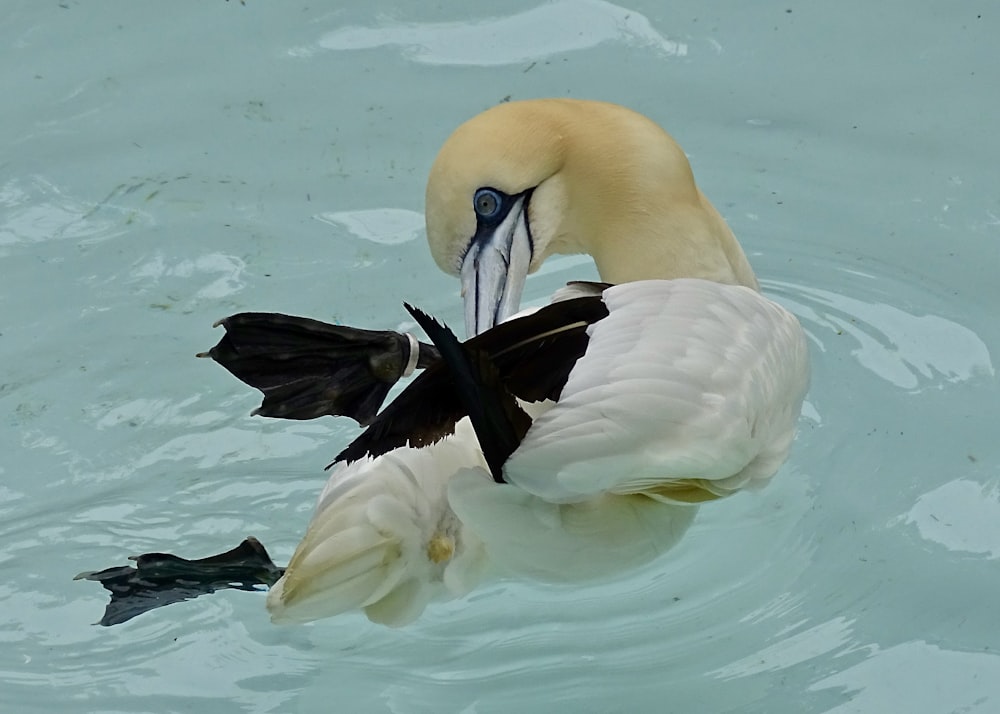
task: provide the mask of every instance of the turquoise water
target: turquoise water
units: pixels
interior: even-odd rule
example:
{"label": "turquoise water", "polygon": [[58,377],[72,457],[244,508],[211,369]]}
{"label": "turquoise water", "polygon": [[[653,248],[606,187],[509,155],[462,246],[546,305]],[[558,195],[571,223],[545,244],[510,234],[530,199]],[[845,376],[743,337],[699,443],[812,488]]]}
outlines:
{"label": "turquoise water", "polygon": [[[15,712],[676,712],[985,714],[1000,711],[1000,450],[995,356],[1000,344],[1000,201],[996,117],[1000,115],[1000,15],[992,3],[700,3],[511,2],[500,5],[357,3],[337,8],[256,0],[161,3],[6,0],[0,32],[0,371],[0,710]],[[423,182],[437,148],[456,123],[499,101],[539,96],[591,97],[626,103],[663,123],[688,151],[699,181],[741,238],[767,292],[799,315],[813,343],[814,380],[791,459],[766,490],[704,507],[684,542],[661,561],[619,582],[575,590],[501,581],[462,600],[433,606],[417,624],[394,632],[352,615],[296,629],[271,626],[259,594],[227,592],[156,611],[114,628],[93,627],[105,604],[104,591],[71,576],[155,549],[202,557],[256,534],[283,563],[298,542],[325,477],[321,468],[356,432],[351,422],[280,423],[248,417],[257,397],[213,364],[192,357],[215,342],[214,319],[241,310],[278,310],[367,327],[394,328],[404,321],[403,299],[461,325],[457,285],[433,266],[422,239]],[[539,302],[565,280],[594,276],[586,260],[562,257],[528,282],[526,300]]]}

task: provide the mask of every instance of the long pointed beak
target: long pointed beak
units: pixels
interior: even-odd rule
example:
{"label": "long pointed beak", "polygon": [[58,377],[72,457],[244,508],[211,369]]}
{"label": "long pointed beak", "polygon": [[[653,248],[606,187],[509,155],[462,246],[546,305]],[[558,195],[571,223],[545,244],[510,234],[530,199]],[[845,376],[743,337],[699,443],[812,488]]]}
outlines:
{"label": "long pointed beak", "polygon": [[492,227],[480,227],[463,261],[461,271],[462,293],[464,300],[467,337],[472,337],[494,326],[517,312],[531,259],[533,246],[526,214],[526,196],[521,196],[502,222]]}

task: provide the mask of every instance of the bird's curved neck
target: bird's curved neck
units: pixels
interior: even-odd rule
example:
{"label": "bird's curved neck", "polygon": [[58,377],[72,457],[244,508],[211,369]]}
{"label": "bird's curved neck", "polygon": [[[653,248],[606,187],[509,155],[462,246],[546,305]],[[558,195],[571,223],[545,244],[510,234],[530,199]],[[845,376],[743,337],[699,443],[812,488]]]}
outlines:
{"label": "bird's curved neck", "polygon": [[668,134],[643,116],[630,115],[626,124],[628,131],[598,124],[577,126],[576,139],[567,153],[564,169],[556,179],[556,192],[563,197],[563,221],[551,252],[587,252],[594,258],[603,281],[617,283],[646,279],[700,278],[758,289],[757,280],[741,246],[720,214],[697,187],[687,156]]}
{"label": "bird's curved neck", "polygon": [[580,226],[579,248],[593,257],[602,280],[613,283],[650,279],[700,278],[727,284],[743,285],[758,291],[757,280],[742,248],[722,217],[701,193],[697,193],[694,201],[668,202],[661,206],[638,207],[597,218],[587,226]]}

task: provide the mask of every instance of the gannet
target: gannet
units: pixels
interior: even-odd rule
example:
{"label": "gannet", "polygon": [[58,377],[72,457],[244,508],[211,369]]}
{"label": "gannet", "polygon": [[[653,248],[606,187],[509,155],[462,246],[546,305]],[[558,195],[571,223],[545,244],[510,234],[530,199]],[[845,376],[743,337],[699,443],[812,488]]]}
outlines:
{"label": "gannet", "polygon": [[[382,412],[335,466],[304,536],[284,574],[268,593],[267,606],[275,622],[305,622],[360,608],[373,621],[399,626],[416,618],[434,597],[461,596],[491,573],[568,583],[607,578],[652,561],[681,539],[699,504],[767,483],[786,458],[809,380],[805,334],[792,313],[762,295],[745,253],[718,212],[696,186],[688,160],[674,140],[652,120],[621,106],[593,101],[553,99],[502,103],[459,126],[443,145],[431,169],[426,192],[426,228],[430,250],[439,268],[460,278],[470,341],[461,349],[486,382],[515,424],[513,442],[490,464],[484,439],[492,441],[488,415],[475,425],[462,413],[448,425],[451,435],[420,433],[434,384],[462,392],[444,366],[428,369]],[[552,254],[588,253],[606,284],[578,286],[536,314],[517,318],[524,279]],[[511,353],[489,339],[498,326],[542,355],[523,368],[493,365]],[[581,305],[601,308],[587,318],[572,313]],[[573,349],[549,347],[571,332]],[[475,412],[480,398],[464,393],[465,405]],[[537,378],[546,384],[545,395],[530,387]]]}

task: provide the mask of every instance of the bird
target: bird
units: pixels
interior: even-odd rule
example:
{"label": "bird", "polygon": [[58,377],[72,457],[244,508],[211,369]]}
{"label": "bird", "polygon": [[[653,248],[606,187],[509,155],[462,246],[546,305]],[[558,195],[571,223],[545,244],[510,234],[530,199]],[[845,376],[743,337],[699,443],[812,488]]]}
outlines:
{"label": "bird", "polygon": [[[721,215],[697,187],[687,155],[655,121],[624,106],[592,100],[540,99],[501,103],[465,121],[446,139],[431,167],[424,197],[427,242],[436,265],[460,280],[467,340],[413,306],[406,307],[432,343],[398,332],[357,329],[276,313],[242,313],[218,321],[227,333],[205,354],[265,395],[257,414],[294,420],[332,415],[353,417],[365,430],[337,455],[304,535],[285,569],[275,566],[260,542],[251,538],[229,552],[192,561],[160,552],[136,557],[136,565],[85,573],[77,577],[101,582],[113,595],[102,624],[116,624],[154,607],[225,588],[270,587],[265,603],[275,623],[301,623],[359,610],[374,622],[396,627],[412,622],[435,600],[462,597],[488,578],[507,577],[570,585],[612,579],[655,561],[681,540],[703,504],[766,485],[787,458],[809,382],[808,342],[796,316],[763,294],[745,253]],[[520,309],[526,278],[554,254],[590,254],[601,282],[573,281],[537,310]],[[416,374],[388,405],[381,407],[393,384]]]}
{"label": "bird", "polygon": [[[701,504],[767,483],[787,457],[809,380],[808,349],[803,329],[789,311],[762,295],[750,262],[723,218],[698,188],[685,153],[653,120],[620,105],[589,100],[545,99],[502,103],[461,124],[446,140],[431,168],[425,195],[427,244],[438,267],[460,279],[468,340],[462,343],[446,328],[413,310],[424,330],[435,327],[435,360],[339,455],[310,523],[284,574],[268,592],[267,607],[274,622],[305,622],[360,608],[373,621],[397,627],[416,619],[434,598],[463,596],[487,577],[499,574],[557,583],[579,583],[613,577],[654,560],[680,540]],[[573,285],[536,313],[518,316],[524,282],[551,254],[586,253],[592,257],[602,282]]]}

